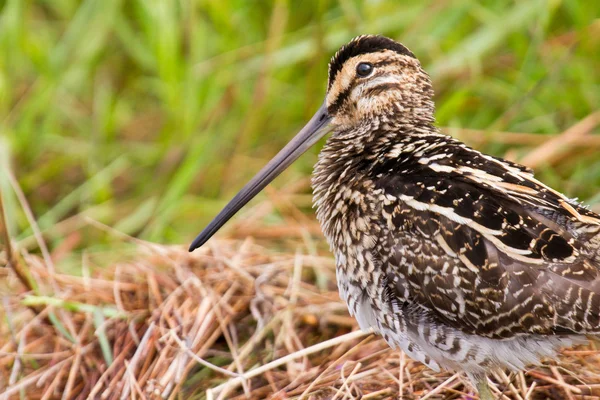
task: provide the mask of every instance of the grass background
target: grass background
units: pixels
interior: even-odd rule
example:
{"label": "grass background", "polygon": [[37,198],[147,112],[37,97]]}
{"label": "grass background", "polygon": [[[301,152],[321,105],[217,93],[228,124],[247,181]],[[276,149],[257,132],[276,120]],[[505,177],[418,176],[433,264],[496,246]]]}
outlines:
{"label": "grass background", "polygon": [[[0,0],[0,189],[15,256],[13,268],[19,263],[32,274],[32,290],[26,293],[10,268],[0,268],[0,343],[16,352],[24,342],[40,345],[33,354],[55,351],[54,358],[20,364],[8,355],[0,364],[0,377],[14,386],[61,363],[72,366],[63,396],[80,389],[82,371],[95,371],[112,364],[111,356],[124,356],[121,345],[129,323],[105,313],[117,309],[116,290],[98,282],[116,283],[122,279],[137,288],[126,295],[128,319],[144,315],[141,331],[149,332],[153,316],[186,315],[175,327],[184,339],[190,321],[202,321],[198,305],[211,297],[184,290],[174,312],[161,296],[182,290],[180,278],[193,269],[212,290],[242,287],[234,293],[245,302],[226,329],[239,329],[241,342],[267,332],[257,345],[258,360],[249,352],[243,362],[247,368],[298,350],[269,337],[289,338],[301,331],[302,346],[326,340],[356,326],[337,297],[331,257],[311,213],[308,180],[319,146],[302,157],[259,198],[271,200],[244,210],[246,221],[224,228],[239,238],[250,234],[268,241],[260,249],[282,249],[281,255],[251,254],[246,261],[242,249],[227,257],[246,263],[244,271],[221,267],[219,248],[231,253],[230,244],[214,244],[211,256],[177,250],[181,262],[172,270],[172,260],[140,257],[139,250],[121,234],[165,244],[187,245],[235,192],[298,131],[322,102],[326,85],[328,60],[338,47],[360,33],[379,33],[395,38],[413,50],[433,77],[439,126],[481,150],[535,166],[539,179],[600,211],[600,11],[593,1],[562,0],[475,1],[371,0],[275,1],[155,0]],[[259,329],[248,307],[260,282],[269,282],[278,304],[272,319],[289,321],[278,328]],[[200,397],[224,378],[202,368],[185,377],[186,391]],[[235,356],[221,339],[202,355],[225,367]],[[324,358],[312,359],[313,372],[336,364],[338,349]],[[590,382],[598,376],[588,364],[568,364]],[[80,344],[75,335],[103,354],[87,354],[79,367]],[[32,310],[37,314],[43,309],[52,324],[40,323],[30,330]],[[389,349],[380,341],[364,350],[388,357]],[[315,276],[301,282],[302,258]],[[147,290],[157,275],[163,290]],[[94,288],[87,287],[89,275],[99,277]],[[0,259],[3,265],[11,253],[4,246]],[[107,332],[95,330],[104,325],[102,313],[109,319]],[[157,245],[161,257],[170,258],[168,249]],[[160,353],[167,369],[175,362]],[[255,388],[265,383],[256,378]],[[161,351],[175,351],[167,345]]]}
{"label": "grass background", "polygon": [[[32,227],[17,199],[9,174],[13,173],[51,250],[68,242],[77,251],[58,268],[78,270],[80,252],[113,249],[110,236],[81,222],[87,216],[127,234],[162,243],[188,243],[238,189],[293,136],[323,100],[328,60],[338,47],[360,33],[379,33],[398,39],[416,53],[435,82],[438,125],[457,128],[454,132],[481,150],[519,160],[532,146],[507,144],[501,140],[504,131],[549,135],[558,134],[598,109],[600,102],[600,25],[598,7],[592,1],[530,0],[482,2],[471,0],[443,1],[344,0],[300,1],[120,0],[0,0],[0,179],[11,237],[36,252]],[[543,181],[592,205],[600,203],[600,155],[598,146],[577,151],[557,162],[539,166],[536,170]],[[317,147],[302,158],[275,183],[276,187],[309,175],[318,151]],[[271,225],[284,222],[275,211],[266,219]]]}

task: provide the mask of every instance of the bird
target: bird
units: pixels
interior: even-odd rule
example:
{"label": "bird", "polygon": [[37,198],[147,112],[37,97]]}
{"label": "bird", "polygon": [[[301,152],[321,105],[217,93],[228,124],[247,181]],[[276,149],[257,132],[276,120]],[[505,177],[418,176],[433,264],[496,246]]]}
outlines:
{"label": "bird", "polygon": [[600,334],[600,215],[536,179],[532,170],[517,163],[482,153],[441,132],[435,123],[432,81],[414,54],[406,46],[382,35],[360,35],[340,48],[330,60],[325,101],[307,124],[225,207],[191,244],[190,252],[202,245],[233,215],[320,138],[329,135],[315,165],[311,181],[317,218],[335,257],[338,292],[363,331],[371,329],[381,335],[392,348],[400,347],[407,355],[434,370],[458,371],[466,374],[482,400],[493,399],[487,376],[496,369],[522,370],[546,357],[555,357],[558,350]]}

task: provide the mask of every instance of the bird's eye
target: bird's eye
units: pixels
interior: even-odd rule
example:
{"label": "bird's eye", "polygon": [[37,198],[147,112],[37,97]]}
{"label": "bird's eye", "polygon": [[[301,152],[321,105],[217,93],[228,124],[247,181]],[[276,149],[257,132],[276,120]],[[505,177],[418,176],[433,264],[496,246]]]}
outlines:
{"label": "bird's eye", "polygon": [[369,76],[373,71],[373,65],[369,63],[359,63],[356,68],[356,71],[359,76],[364,77]]}

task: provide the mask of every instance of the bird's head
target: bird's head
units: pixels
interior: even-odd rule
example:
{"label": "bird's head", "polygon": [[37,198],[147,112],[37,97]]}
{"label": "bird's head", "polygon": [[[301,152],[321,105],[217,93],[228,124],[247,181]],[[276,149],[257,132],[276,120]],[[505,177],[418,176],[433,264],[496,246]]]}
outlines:
{"label": "bird's head", "polygon": [[328,86],[325,102],[327,113],[330,117],[332,125],[349,130],[362,122],[376,119],[386,119],[403,120],[408,123],[421,122],[433,122],[433,92],[430,78],[423,70],[419,62],[411,51],[401,44],[384,36],[364,35],[356,38],[341,48],[332,58],[329,65],[329,75]]}
{"label": "bird's head", "polygon": [[357,37],[340,49],[333,57],[329,65],[329,77],[326,97],[322,105],[312,118],[290,142],[236,195],[207,227],[199,234],[190,247],[191,251],[201,246],[226,222],[242,207],[304,152],[330,131],[339,132],[357,127],[369,121],[378,121],[384,123],[433,123],[433,107],[431,82],[428,76],[422,69],[419,62],[407,48],[391,39],[382,36],[366,35]]}

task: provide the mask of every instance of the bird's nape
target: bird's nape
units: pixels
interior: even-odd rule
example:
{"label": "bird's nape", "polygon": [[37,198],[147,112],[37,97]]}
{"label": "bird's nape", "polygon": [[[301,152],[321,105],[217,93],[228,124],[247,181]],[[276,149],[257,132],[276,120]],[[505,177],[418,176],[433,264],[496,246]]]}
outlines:
{"label": "bird's nape", "polygon": [[195,239],[189,247],[190,252],[200,247],[207,241],[232,217],[247,203],[253,198],[266,186],[290,165],[294,161],[327,133],[330,120],[325,104],[323,104],[310,120],[292,140],[259,172],[254,176],[205,228]]}

